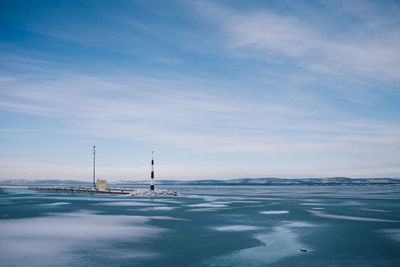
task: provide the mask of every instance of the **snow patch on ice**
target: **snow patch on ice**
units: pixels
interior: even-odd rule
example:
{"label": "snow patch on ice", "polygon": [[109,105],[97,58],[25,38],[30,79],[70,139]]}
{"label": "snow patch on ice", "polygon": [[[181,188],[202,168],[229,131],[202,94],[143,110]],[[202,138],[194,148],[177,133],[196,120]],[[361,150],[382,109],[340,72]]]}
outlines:
{"label": "snow patch on ice", "polygon": [[226,203],[224,202],[225,203],[217,202],[211,202],[207,203],[192,204],[186,205],[189,207],[193,207],[210,208],[218,208],[227,207]]}
{"label": "snow patch on ice", "polygon": [[228,226],[224,226],[216,227],[215,229],[219,231],[241,231],[256,230],[261,228],[256,226],[242,225],[230,225]]}
{"label": "snow patch on ice", "polygon": [[190,212],[208,212],[219,211],[222,209],[220,208],[198,208],[194,209],[188,209],[185,211]]}
{"label": "snow patch on ice", "polygon": [[209,201],[209,202],[218,200],[223,198],[227,198],[225,197],[218,196],[202,195],[189,195],[185,197],[190,198],[199,198],[204,200],[205,201]]}
{"label": "snow patch on ice", "polygon": [[378,231],[382,233],[387,237],[398,242],[400,242],[400,229],[385,229]]}
{"label": "snow patch on ice", "polygon": [[287,214],[290,212],[286,210],[272,210],[270,211],[262,211],[258,212],[261,214],[270,215]]}
{"label": "snow patch on ice", "polygon": [[379,209],[365,208],[364,208],[360,210],[367,211],[375,212],[384,213],[391,212],[391,211]]}
{"label": "snow patch on ice", "polygon": [[8,205],[16,203],[15,201],[7,200],[0,200],[0,205]]}
{"label": "snow patch on ice", "polygon": [[168,220],[183,221],[188,221],[188,219],[182,218],[173,217],[169,216],[148,216],[150,217],[146,217],[148,218],[156,220]]}
{"label": "snow patch on ice", "polygon": [[170,190],[155,188],[157,189],[152,190],[146,189],[135,189],[126,196],[139,197],[166,197],[177,196],[181,195],[177,192]]}
{"label": "snow patch on ice", "polygon": [[357,206],[364,205],[364,204],[358,201],[345,201],[340,204],[339,205],[353,206]]}
{"label": "snow patch on ice", "polygon": [[68,205],[72,203],[69,202],[57,202],[53,203],[49,203],[43,204],[38,204],[41,206],[55,206],[64,205]]}
{"label": "snow patch on ice", "polygon": [[335,219],[344,220],[360,221],[373,222],[400,222],[396,220],[390,220],[377,218],[363,217],[351,216],[343,215],[339,215],[326,213],[322,211],[312,210],[306,210],[315,216],[323,218]]}
{"label": "snow patch on ice", "polygon": [[303,227],[314,227],[315,225],[305,222],[295,221],[283,221],[285,222],[285,226],[288,227],[296,227],[294,228],[300,227],[298,228]]}
{"label": "snow patch on ice", "polygon": [[139,209],[142,211],[168,211],[176,209],[176,207],[159,206],[158,206],[156,207],[151,207]]}
{"label": "snow patch on ice", "polygon": [[285,200],[285,198],[275,197],[252,197],[252,199],[257,200]]}
{"label": "snow patch on ice", "polygon": [[157,202],[165,203],[178,204],[182,204],[185,202],[173,200],[167,199],[150,199],[153,200]]}
{"label": "snow patch on ice", "polygon": [[[140,216],[110,215],[102,215],[87,211],[79,211],[71,213],[50,213],[46,216],[41,217],[17,219],[0,220],[0,234],[2,242],[0,242],[0,256],[2,263],[6,266],[19,266],[28,264],[32,266],[37,266],[74,265],[85,260],[80,257],[90,249],[93,251],[108,251],[103,255],[99,254],[99,257],[120,258],[120,247],[112,245],[119,241],[123,242],[136,243],[140,242],[144,239],[157,237],[164,229],[146,224],[151,218]],[[125,257],[135,259],[139,257],[157,256],[154,252],[141,249],[133,249],[130,251],[126,251]]]}
{"label": "snow patch on ice", "polygon": [[110,206],[157,206],[161,204],[157,203],[152,203],[133,201],[115,201],[111,202],[102,202],[94,204],[92,205]]}
{"label": "snow patch on ice", "polygon": [[307,206],[327,206],[327,204],[319,203],[300,203],[300,205]]}
{"label": "snow patch on ice", "polygon": [[231,203],[260,203],[260,201],[246,200],[234,200],[236,201],[231,201]]}

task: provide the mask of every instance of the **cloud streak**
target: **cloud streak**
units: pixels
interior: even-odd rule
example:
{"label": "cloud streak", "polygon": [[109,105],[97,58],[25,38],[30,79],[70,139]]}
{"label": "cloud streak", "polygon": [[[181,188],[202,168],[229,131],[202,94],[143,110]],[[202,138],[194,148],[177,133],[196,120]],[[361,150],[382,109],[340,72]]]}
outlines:
{"label": "cloud streak", "polygon": [[[293,105],[293,99],[287,102],[284,98],[277,102],[274,97],[258,99],[226,91],[231,85],[227,82],[216,83],[181,76],[178,83],[171,79],[140,77],[126,77],[122,76],[103,78],[94,76],[68,75],[37,81],[13,80],[0,93],[4,100],[0,102],[0,109],[9,112],[58,119],[66,128],[58,130],[67,134],[92,136],[125,140],[144,141],[159,145],[164,145],[203,154],[232,154],[245,153],[277,158],[293,167],[273,167],[274,163],[268,163],[266,167],[253,172],[248,170],[249,163],[242,163],[248,167],[239,170],[226,166],[218,168],[190,165],[164,168],[164,177],[176,178],[172,172],[183,173],[191,178],[196,178],[209,177],[224,177],[235,176],[239,173],[244,176],[286,176],[303,174],[311,176],[341,174],[353,173],[352,170],[358,169],[355,175],[369,175],[367,170],[361,168],[374,166],[376,174],[392,173],[395,168],[400,149],[400,126],[389,122],[381,122],[363,118],[344,118],[342,111],[329,108],[316,111],[312,108],[325,99],[317,98]],[[116,168],[108,167],[104,168],[105,177],[147,177],[143,166],[135,170],[122,166]],[[70,177],[82,177],[87,176],[83,167],[64,166],[64,174]],[[14,166],[5,164],[2,178],[26,176]],[[43,177],[56,176],[52,166],[38,164],[36,169]],[[34,173],[35,166],[25,166],[25,172]],[[318,163],[317,157],[324,157],[325,163]],[[236,171],[227,171],[228,168]],[[350,165],[346,161],[351,160]]]}
{"label": "cloud streak", "polygon": [[[342,4],[342,12],[348,15],[361,17],[359,24],[352,35],[350,29],[341,29],[342,33],[338,33],[338,28],[324,27],[324,22],[320,25],[305,17],[300,18],[292,14],[278,14],[271,11],[260,10],[247,12],[241,12],[229,7],[218,5],[208,2],[196,5],[201,14],[218,25],[226,38],[225,43],[226,49],[233,55],[269,61],[295,60],[299,66],[303,66],[313,71],[345,77],[356,76],[378,80],[399,82],[400,72],[400,36],[398,16],[390,21],[385,20],[384,14],[375,13],[368,9],[369,15],[362,16],[361,11],[350,9],[349,5]],[[338,19],[327,16],[325,20]],[[320,13],[316,9],[314,13]]]}

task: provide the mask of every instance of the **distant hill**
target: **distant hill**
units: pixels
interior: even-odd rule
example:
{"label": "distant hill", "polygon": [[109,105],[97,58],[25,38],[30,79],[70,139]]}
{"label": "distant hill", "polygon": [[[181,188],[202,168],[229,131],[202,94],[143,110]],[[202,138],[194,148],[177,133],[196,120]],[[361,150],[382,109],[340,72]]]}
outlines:
{"label": "distant hill", "polygon": [[[245,178],[239,179],[217,180],[195,180],[191,181],[171,180],[156,180],[157,185],[213,185],[254,185],[262,186],[281,185],[358,185],[396,184],[400,184],[400,179],[396,178],[356,178],[358,179],[343,177],[332,177],[330,178],[302,178],[298,179],[280,178]],[[0,181],[0,185],[67,185],[86,186],[90,186],[92,182],[85,182],[73,180],[34,180],[12,179]],[[135,181],[123,180],[116,182],[110,183],[110,185],[128,186],[131,185],[145,185],[149,184],[149,181]]]}
{"label": "distant hill", "polygon": [[[299,179],[279,178],[243,178],[239,179],[219,180],[196,180],[190,181],[168,180],[161,180],[157,181],[158,184],[163,185],[355,185],[378,184],[400,184],[400,179],[394,178],[357,178],[357,179],[342,177],[334,177],[330,178],[303,178]],[[120,181],[119,184],[133,184],[148,184],[148,181]]]}

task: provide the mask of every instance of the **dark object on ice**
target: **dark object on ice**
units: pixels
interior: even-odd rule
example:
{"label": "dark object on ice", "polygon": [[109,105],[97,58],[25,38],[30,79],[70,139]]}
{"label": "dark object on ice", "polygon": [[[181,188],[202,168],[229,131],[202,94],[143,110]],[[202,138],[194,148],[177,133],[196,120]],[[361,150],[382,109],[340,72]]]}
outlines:
{"label": "dark object on ice", "polygon": [[305,252],[307,252],[307,249],[305,248],[301,248],[300,251]]}

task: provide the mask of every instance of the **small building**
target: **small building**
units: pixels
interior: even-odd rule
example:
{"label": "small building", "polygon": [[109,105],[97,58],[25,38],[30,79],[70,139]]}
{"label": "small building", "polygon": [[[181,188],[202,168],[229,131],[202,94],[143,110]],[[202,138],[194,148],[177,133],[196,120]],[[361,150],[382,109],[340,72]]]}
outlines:
{"label": "small building", "polygon": [[105,180],[97,179],[96,182],[96,190],[106,190],[107,188],[107,181]]}

